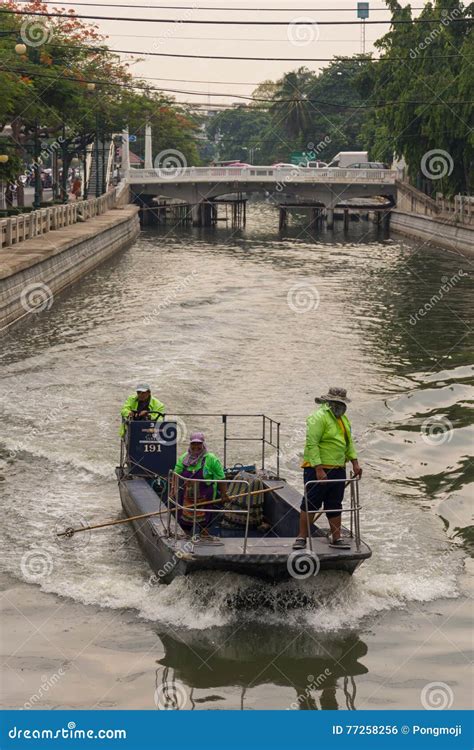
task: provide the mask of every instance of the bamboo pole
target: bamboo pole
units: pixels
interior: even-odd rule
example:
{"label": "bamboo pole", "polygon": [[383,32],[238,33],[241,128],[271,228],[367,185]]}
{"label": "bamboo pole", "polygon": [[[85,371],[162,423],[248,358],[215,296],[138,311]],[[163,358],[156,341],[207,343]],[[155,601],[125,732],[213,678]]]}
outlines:
{"label": "bamboo pole", "polygon": [[[57,533],[58,537],[63,537],[71,538],[74,534],[88,530],[93,530],[101,528],[113,526],[164,514],[168,512],[168,507],[164,510],[163,510],[135,516],[124,519],[120,519],[112,521],[108,521],[91,526],[86,526],[75,529],[71,528],[64,529],[65,531]],[[257,494],[261,494],[283,488],[283,484],[282,486],[253,491],[249,493],[242,493],[237,495],[229,496],[226,501],[234,500],[238,498],[251,496]],[[219,499],[196,504],[196,508],[212,505],[222,502],[221,497]],[[194,506],[189,507],[194,508]]]}

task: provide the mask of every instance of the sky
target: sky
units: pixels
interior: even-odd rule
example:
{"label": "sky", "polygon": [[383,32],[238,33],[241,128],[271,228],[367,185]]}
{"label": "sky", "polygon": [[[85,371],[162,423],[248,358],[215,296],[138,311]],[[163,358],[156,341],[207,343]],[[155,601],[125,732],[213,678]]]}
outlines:
{"label": "sky", "polygon": [[[336,55],[354,55],[361,51],[361,24],[349,26],[314,26],[307,22],[357,20],[355,0],[316,0],[312,5],[306,0],[174,0],[160,0],[163,6],[192,6],[186,10],[160,8],[158,0],[150,4],[143,0],[82,0],[90,6],[74,4],[77,13],[138,18],[141,22],[119,21],[97,21],[100,31],[108,36],[107,43],[112,50],[130,50],[138,53],[151,52],[179,54],[246,56],[291,58],[295,62],[216,60],[202,60],[167,57],[150,57],[137,61],[137,55],[121,54],[121,58],[131,63],[133,75],[157,79],[149,82],[156,87],[197,91],[197,95],[174,93],[176,100],[190,102],[230,103],[233,93],[250,95],[258,83],[268,79],[274,80],[304,64],[316,72],[326,63],[300,62],[300,58],[330,58]],[[283,21],[284,26],[202,25],[186,23],[191,20],[224,20]],[[388,25],[366,25],[366,51],[374,51],[373,42],[388,30]],[[383,2],[373,0],[369,3],[371,20],[390,19],[390,14]],[[150,18],[179,19],[181,24],[151,23]],[[412,0],[413,8],[420,8],[424,0]],[[304,20],[304,28],[290,25],[296,20]],[[128,3],[132,8],[113,7],[114,3]],[[221,7],[227,10],[202,10],[203,6],[212,8]],[[230,11],[235,7],[248,10]],[[251,8],[272,9],[256,11]],[[217,93],[226,96],[211,96]]]}

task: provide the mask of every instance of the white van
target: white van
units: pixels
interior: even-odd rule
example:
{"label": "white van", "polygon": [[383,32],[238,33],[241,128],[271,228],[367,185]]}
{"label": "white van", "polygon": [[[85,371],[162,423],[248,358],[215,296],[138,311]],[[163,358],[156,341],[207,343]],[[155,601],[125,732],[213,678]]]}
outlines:
{"label": "white van", "polygon": [[368,162],[368,151],[354,151],[352,152],[348,151],[346,152],[339,152],[334,158],[328,165],[328,168],[348,168],[352,165],[358,163]]}

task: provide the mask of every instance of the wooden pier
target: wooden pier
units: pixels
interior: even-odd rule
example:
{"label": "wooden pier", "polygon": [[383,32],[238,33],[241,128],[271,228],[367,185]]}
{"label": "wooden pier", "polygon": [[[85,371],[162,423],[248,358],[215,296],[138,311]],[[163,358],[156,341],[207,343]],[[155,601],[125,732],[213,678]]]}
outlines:
{"label": "wooden pier", "polygon": [[238,194],[236,198],[221,198],[210,201],[203,201],[197,204],[192,204],[166,200],[156,201],[148,197],[141,196],[135,200],[140,206],[140,220],[143,226],[180,226],[191,225],[197,227],[215,227],[220,221],[234,228],[243,227],[246,223],[246,209],[247,199]]}

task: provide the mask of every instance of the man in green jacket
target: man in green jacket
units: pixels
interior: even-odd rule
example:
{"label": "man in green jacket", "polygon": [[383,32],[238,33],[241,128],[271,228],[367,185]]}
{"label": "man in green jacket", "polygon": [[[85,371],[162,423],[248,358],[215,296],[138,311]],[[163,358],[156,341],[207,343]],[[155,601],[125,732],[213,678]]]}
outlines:
{"label": "man in green jacket", "polygon": [[122,421],[120,432],[121,437],[125,436],[126,426],[126,421],[130,419],[139,420],[149,418],[153,420],[161,419],[165,411],[165,407],[163,403],[151,395],[150,385],[146,384],[139,384],[136,389],[136,394],[132,394],[128,397],[123,406],[121,411]]}
{"label": "man in green jacket", "polygon": [[[303,549],[306,545],[308,531],[311,527],[315,514],[323,505],[330,527],[330,546],[345,548],[350,547],[341,538],[341,512],[346,476],[346,461],[352,462],[354,476],[362,477],[362,470],[359,465],[356,451],[351,432],[351,426],[345,412],[350,401],[345,388],[331,387],[326,394],[314,400],[322,405],[307,418],[306,441],[302,466],[304,470],[304,483],[319,481],[307,487],[308,514],[304,497],[301,506],[299,533],[292,549]],[[326,482],[330,479],[339,481]]]}

